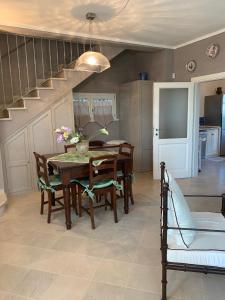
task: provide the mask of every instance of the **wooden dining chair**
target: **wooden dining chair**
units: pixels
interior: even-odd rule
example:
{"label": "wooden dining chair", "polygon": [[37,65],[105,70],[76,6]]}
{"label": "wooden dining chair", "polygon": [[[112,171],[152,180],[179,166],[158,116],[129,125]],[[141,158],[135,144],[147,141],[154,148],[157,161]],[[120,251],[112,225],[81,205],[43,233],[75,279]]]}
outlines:
{"label": "wooden dining chair", "polygon": [[65,145],[64,146],[64,152],[67,153],[69,149],[72,149],[76,147],[76,145],[74,144],[67,144]]}
{"label": "wooden dining chair", "polygon": [[94,146],[98,147],[102,147],[104,144],[104,142],[100,140],[91,140],[93,141],[89,141],[89,146],[92,147],[96,147]]}
{"label": "wooden dining chair", "polygon": [[[38,186],[41,192],[41,205],[40,214],[43,214],[44,210],[44,205],[48,203],[48,211],[47,222],[50,223],[51,221],[51,213],[65,209],[64,208],[64,203],[60,201],[64,198],[63,196],[55,197],[55,192],[63,190],[62,183],[59,175],[49,175],[48,172],[47,161],[45,157],[35,152],[34,151],[35,160],[36,158],[36,163],[38,182]],[[77,207],[77,200],[75,187],[75,183],[71,182],[70,186],[71,190],[72,198],[72,206],[77,214],[78,214]],[[45,201],[45,192],[47,192],[48,197],[48,201]],[[55,207],[55,202],[59,203],[59,207]]]}
{"label": "wooden dining chair", "polygon": [[[116,194],[116,189],[120,188],[117,181],[117,157],[114,155],[106,155],[97,157],[89,159],[89,179],[80,180],[78,186],[78,198],[79,216],[82,217],[82,210],[87,212],[91,219],[91,223],[92,229],[95,229],[94,213],[94,209],[97,208],[110,206],[113,211],[114,215],[114,220],[116,224],[118,221],[117,213]],[[94,204],[96,197],[110,194],[110,203],[106,196],[104,199],[105,204],[100,204],[98,203]],[[86,193],[89,199],[89,203],[88,208],[82,205],[82,193]]]}
{"label": "wooden dining chair", "polygon": [[[131,161],[129,173],[129,177],[128,192],[132,205],[134,205],[134,201],[132,184],[133,178],[133,158],[134,146],[128,143],[124,143],[119,145],[119,154],[121,154],[127,156],[131,158]],[[118,170],[117,173],[117,178],[118,182],[124,186],[124,182],[125,178],[122,170]],[[120,191],[120,195],[122,198],[123,194],[122,191]]]}

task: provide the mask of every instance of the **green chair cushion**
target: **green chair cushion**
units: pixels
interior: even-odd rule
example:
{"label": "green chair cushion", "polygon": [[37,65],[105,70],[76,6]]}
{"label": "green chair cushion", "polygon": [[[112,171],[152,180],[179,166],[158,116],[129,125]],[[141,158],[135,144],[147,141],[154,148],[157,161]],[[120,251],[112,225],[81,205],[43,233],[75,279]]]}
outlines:
{"label": "green chair cushion", "polygon": [[[62,182],[59,175],[50,175],[49,178],[49,183],[51,187],[57,186],[62,184]],[[46,183],[44,179],[44,178],[41,177],[40,179],[41,183],[44,183],[42,184],[46,185]]]}
{"label": "green chair cushion", "polygon": [[[94,183],[93,188],[94,189],[98,189],[107,187],[113,184],[113,180],[111,179],[105,179]],[[78,183],[85,188],[89,188],[89,180],[88,178],[84,178],[86,179],[77,180]]]}

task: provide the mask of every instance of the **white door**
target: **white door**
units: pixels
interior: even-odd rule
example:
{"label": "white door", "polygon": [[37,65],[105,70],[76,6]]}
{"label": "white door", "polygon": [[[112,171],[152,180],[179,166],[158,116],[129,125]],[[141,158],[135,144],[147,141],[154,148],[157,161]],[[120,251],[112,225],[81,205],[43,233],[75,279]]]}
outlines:
{"label": "white door", "polygon": [[164,161],[168,170],[177,178],[182,178],[191,177],[192,173],[193,123],[194,88],[194,83],[178,82],[174,83],[154,83],[153,102],[153,175],[156,180],[160,177],[160,162]]}

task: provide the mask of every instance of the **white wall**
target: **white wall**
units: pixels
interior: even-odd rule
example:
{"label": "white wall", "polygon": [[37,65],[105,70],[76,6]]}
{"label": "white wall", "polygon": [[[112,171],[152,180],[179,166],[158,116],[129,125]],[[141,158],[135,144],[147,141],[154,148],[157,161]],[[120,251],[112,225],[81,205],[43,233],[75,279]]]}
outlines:
{"label": "white wall", "polygon": [[200,117],[204,116],[204,100],[205,96],[214,95],[217,93],[215,91],[217,87],[222,87],[223,92],[225,93],[225,80],[217,80],[213,81],[200,83]]}

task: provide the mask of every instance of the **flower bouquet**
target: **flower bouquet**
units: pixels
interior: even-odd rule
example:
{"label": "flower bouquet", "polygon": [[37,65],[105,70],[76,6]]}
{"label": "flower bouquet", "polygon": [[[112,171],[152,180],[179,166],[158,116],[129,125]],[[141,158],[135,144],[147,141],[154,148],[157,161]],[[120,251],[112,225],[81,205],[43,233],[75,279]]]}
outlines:
{"label": "flower bouquet", "polygon": [[82,138],[82,134],[71,129],[71,128],[63,126],[60,127],[55,130],[57,143],[70,142],[68,143],[74,144],[78,143],[81,139]]}
{"label": "flower bouquet", "polygon": [[76,145],[76,147],[77,151],[81,154],[86,154],[89,148],[89,140],[94,138],[101,134],[108,135],[110,134],[106,128],[102,128],[97,131],[96,134],[95,134],[89,138],[87,138],[80,132],[73,130],[70,128],[63,126],[61,126],[61,127],[55,130],[57,143],[62,143],[64,142]]}

